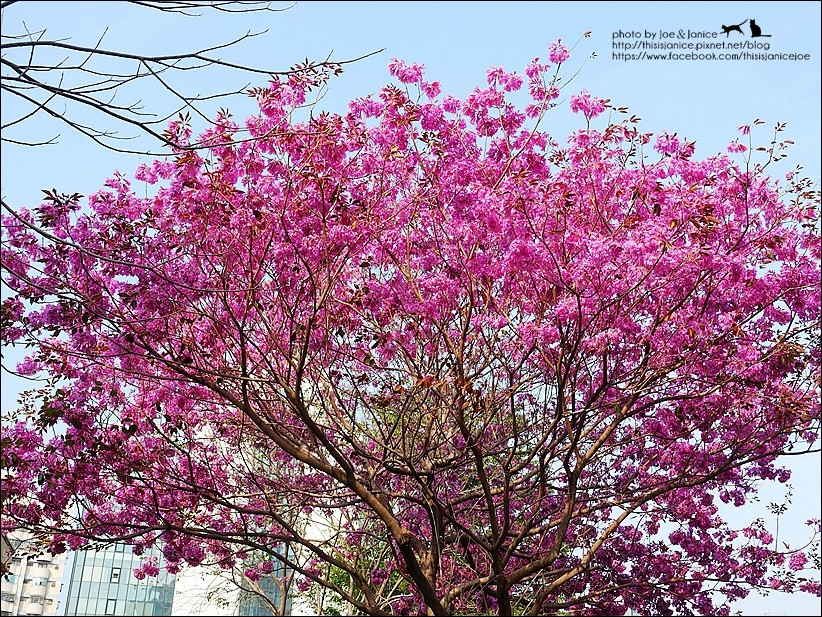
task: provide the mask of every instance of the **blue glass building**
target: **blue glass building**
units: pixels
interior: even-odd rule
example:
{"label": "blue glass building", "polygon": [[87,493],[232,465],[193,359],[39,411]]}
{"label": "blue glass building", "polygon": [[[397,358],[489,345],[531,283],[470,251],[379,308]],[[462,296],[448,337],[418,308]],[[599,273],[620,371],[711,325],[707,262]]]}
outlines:
{"label": "blue glass building", "polygon": [[[66,564],[57,615],[107,615],[128,617],[171,616],[175,597],[175,578],[162,568],[162,554],[156,549],[146,550],[145,555],[157,556],[161,565],[159,576],[137,580],[132,571],[141,565],[141,557],[134,555],[130,546],[118,544],[104,549],[78,551],[70,555]],[[282,607],[281,589],[271,577],[265,576],[255,585],[258,593],[233,588],[234,593],[227,589],[224,598],[229,604],[211,612],[216,607],[204,588],[180,589],[181,605],[175,614],[187,614],[187,605],[195,606],[197,615],[218,614],[232,614],[241,616],[266,617],[277,614],[259,593],[264,593],[277,607]],[[288,615],[291,610],[291,598],[287,596],[284,608]],[[286,570],[281,566],[274,574],[282,576]]]}
{"label": "blue glass building", "polygon": [[[64,586],[65,599],[61,603],[63,615],[162,616],[170,616],[174,594],[174,578],[161,568],[158,576],[137,580],[132,571],[140,565],[141,558],[133,554],[130,546],[116,545],[96,551],[88,550],[75,552],[67,565]],[[159,551],[146,551],[147,554],[160,556]]]}

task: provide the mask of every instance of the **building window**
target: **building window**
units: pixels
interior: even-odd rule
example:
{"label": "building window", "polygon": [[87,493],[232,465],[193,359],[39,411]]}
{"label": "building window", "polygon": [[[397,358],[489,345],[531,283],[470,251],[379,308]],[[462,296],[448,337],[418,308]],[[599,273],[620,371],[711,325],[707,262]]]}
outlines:
{"label": "building window", "polygon": [[3,594],[2,597],[2,601],[7,602],[14,602],[15,596],[11,594]]}
{"label": "building window", "polygon": [[113,567],[111,571],[110,580],[111,583],[118,583],[120,580],[121,568],[119,567]]}
{"label": "building window", "polygon": [[53,604],[54,600],[50,598],[46,598],[45,600],[45,604],[48,605],[49,605]]}
{"label": "building window", "polygon": [[105,615],[115,615],[116,609],[116,599],[108,599],[106,605],[105,611]]}
{"label": "building window", "polygon": [[31,579],[31,583],[36,586],[46,586],[48,582],[48,579],[43,577],[36,577],[38,578]]}
{"label": "building window", "polygon": [[31,597],[30,602],[32,604],[43,604],[44,600],[44,598],[42,597],[35,596]]}

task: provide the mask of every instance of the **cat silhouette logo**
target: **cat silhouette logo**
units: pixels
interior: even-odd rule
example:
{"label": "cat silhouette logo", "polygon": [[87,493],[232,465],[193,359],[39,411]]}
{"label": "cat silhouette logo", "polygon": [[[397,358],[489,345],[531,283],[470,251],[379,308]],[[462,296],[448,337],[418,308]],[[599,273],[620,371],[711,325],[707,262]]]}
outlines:
{"label": "cat silhouette logo", "polygon": [[731,32],[738,32],[741,36],[745,34],[741,27],[747,22],[749,22],[749,26],[751,33],[751,38],[766,37],[771,37],[771,34],[763,34],[762,29],[755,21],[753,18],[749,18],[740,23],[727,26],[723,24],[721,27],[723,33],[725,33],[727,39]]}
{"label": "cat silhouette logo", "polygon": [[773,35],[767,34],[763,34],[760,26],[756,24],[754,19],[752,17],[749,21],[749,25],[751,32],[751,38],[764,37],[770,37]]}

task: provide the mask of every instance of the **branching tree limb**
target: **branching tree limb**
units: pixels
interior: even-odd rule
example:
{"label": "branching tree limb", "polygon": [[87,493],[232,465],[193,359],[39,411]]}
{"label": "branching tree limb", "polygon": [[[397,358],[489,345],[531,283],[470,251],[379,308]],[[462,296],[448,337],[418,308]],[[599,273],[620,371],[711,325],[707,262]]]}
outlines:
{"label": "branching tree limb", "polygon": [[[5,12],[15,1],[2,2],[3,22],[0,83],[4,104],[15,103],[13,115],[2,123],[2,141],[16,145],[41,146],[57,143],[59,134],[43,140],[26,136],[24,124],[39,115],[49,116],[89,138],[102,147],[116,152],[149,155],[160,154],[133,145],[136,138],[142,135],[163,146],[179,149],[198,149],[202,144],[181,142],[163,130],[168,121],[182,114],[192,114],[210,123],[211,115],[202,107],[205,102],[243,94],[250,85],[196,94],[188,93],[177,81],[186,73],[208,69],[226,69],[258,78],[281,76],[308,69],[340,72],[344,65],[372,55],[376,51],[357,58],[335,61],[329,56],[317,62],[308,61],[285,70],[230,61],[219,55],[267,31],[248,32],[227,42],[174,54],[131,53],[104,45],[107,31],[93,44],[87,45],[48,37],[46,29],[31,31],[23,24],[19,32],[11,33],[6,30],[15,18]],[[268,2],[152,2],[134,1],[124,3],[158,11],[165,14],[176,14],[194,18],[209,10],[232,14],[258,12],[282,12],[292,7],[275,8]],[[149,106],[141,99],[122,101],[139,87],[143,93],[151,83],[168,96],[165,108],[153,100]],[[97,117],[93,123],[82,120],[81,110],[93,110]]]}

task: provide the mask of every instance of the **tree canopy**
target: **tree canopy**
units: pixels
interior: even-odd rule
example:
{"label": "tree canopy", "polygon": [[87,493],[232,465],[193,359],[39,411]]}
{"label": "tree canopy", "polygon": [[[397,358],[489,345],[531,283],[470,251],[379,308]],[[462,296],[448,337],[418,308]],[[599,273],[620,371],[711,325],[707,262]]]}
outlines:
{"label": "tree canopy", "polygon": [[[169,570],[206,563],[244,567],[252,581],[287,565],[286,587],[319,588],[363,614],[624,614],[728,614],[730,602],[761,586],[819,593],[819,582],[802,575],[811,553],[779,546],[764,524],[734,530],[719,507],[741,506],[754,497],[762,480],[788,480],[778,457],[815,449],[819,431],[820,297],[819,195],[798,172],[774,179],[767,168],[784,154],[780,133],[759,153],[747,125],[724,153],[697,160],[693,143],[672,133],[646,134],[635,117],[584,91],[568,97],[583,126],[562,143],[545,131],[546,117],[558,101],[567,49],[558,41],[520,74],[490,68],[487,84],[462,99],[443,94],[418,65],[395,60],[388,66],[397,83],[350,103],[348,113],[299,116],[298,109],[329,74],[322,66],[291,73],[255,90],[261,112],[239,124],[225,111],[197,138],[181,119],[167,128],[174,155],[139,167],[134,178],[155,188],[149,197],[120,174],[87,199],[50,190],[37,208],[8,210],[3,220],[4,342],[31,348],[17,371],[48,382],[23,397],[20,420],[3,431],[3,529],[24,528],[49,536],[53,552],[114,540],[162,548]],[[138,574],[156,574],[158,564],[148,559]]]}

